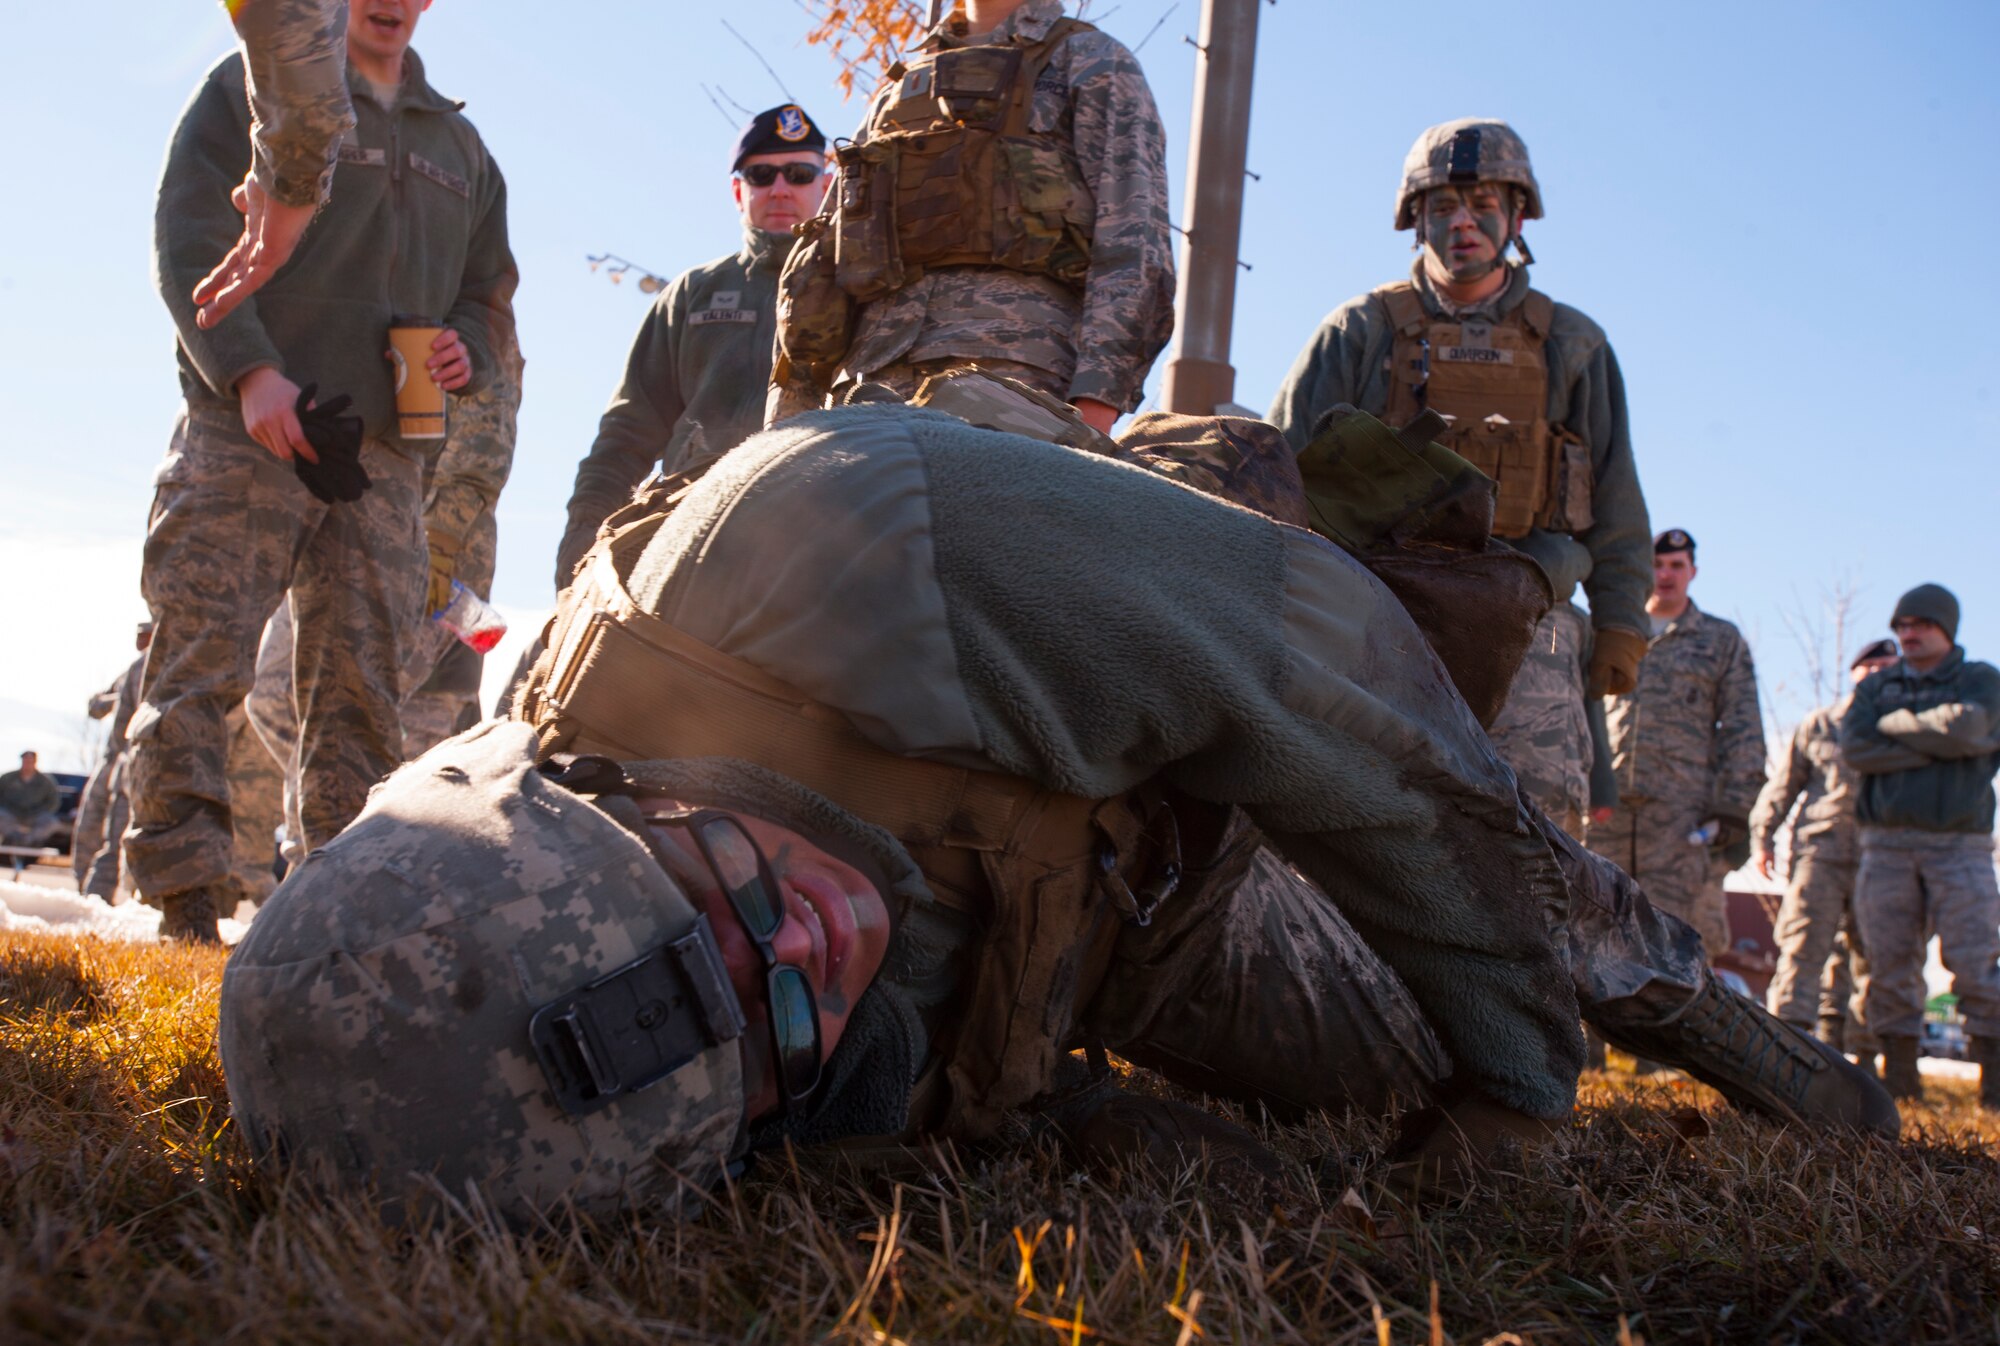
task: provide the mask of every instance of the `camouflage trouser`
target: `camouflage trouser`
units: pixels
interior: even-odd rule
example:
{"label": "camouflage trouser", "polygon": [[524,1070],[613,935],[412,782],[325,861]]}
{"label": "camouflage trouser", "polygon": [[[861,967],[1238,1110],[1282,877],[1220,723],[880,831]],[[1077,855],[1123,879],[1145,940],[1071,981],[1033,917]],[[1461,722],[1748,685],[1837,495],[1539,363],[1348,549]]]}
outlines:
{"label": "camouflage trouser", "polygon": [[44,811],[32,814],[21,814],[0,806],[0,844],[24,847],[41,847],[58,825],[57,815],[51,811]]}
{"label": "camouflage trouser", "polygon": [[[1387,1112],[1397,1103],[1422,1104],[1451,1067],[1405,985],[1318,887],[1266,846],[1236,888],[1216,892],[1203,905],[1169,902],[1149,927],[1123,930],[1104,981],[1086,1013],[1084,1027],[1117,1053],[1188,1087],[1289,1113],[1317,1109]],[[1620,1029],[1650,1027],[1678,1012],[1705,984],[1707,957],[1693,929],[1651,906],[1637,884],[1542,821],[1571,891],[1565,951],[1583,1019],[1616,1038]]]}
{"label": "camouflage trouser", "polygon": [[1020,362],[981,357],[976,361],[947,358],[914,361],[902,359],[859,377],[849,377],[846,373],[832,386],[831,401],[837,406],[857,383],[864,381],[887,386],[906,399],[914,396],[927,378],[976,363],[986,373],[1015,379],[1060,399],[1068,399],[1068,381],[1038,367]]}
{"label": "camouflage trouser", "polygon": [[79,890],[108,902],[116,901],[123,875],[123,840],[130,821],[130,804],[128,790],[130,756],[128,752],[119,754],[107,785],[106,809],[100,840],[79,881]]}
{"label": "camouflage trouser", "polygon": [[1583,819],[1589,812],[1589,777],[1592,747],[1585,707],[1584,652],[1590,637],[1585,617],[1570,603],[1560,601],[1543,617],[1488,737],[1517,776],[1525,793],[1559,824]]}
{"label": "camouflage trouser", "polygon": [[1856,941],[1844,941],[1841,937],[1851,919],[1857,865],[1853,860],[1818,854],[1808,847],[1794,857],[1788,886],[1773,930],[1779,950],[1778,966],[1767,993],[1767,1006],[1778,1018],[1811,1029],[1817,1018],[1849,1019],[1850,958],[1853,962],[1852,981],[1865,988],[1867,964]]}
{"label": "camouflage trouser", "polygon": [[2000,1037],[2000,885],[1996,885],[1992,839],[1989,835],[1930,832],[1915,829],[1864,827],[1854,909],[1871,970],[1862,998],[1862,1018],[1878,1037],[1911,1036],[1920,1033],[1926,996],[1924,970],[1929,934],[1936,933],[1968,1033],[1976,1037]]}
{"label": "camouflage trouser", "polygon": [[144,554],[142,589],[156,621],[138,708],[130,726],[132,822],[126,854],[140,892],[154,898],[223,882],[233,871],[225,716],[251,690],[259,635],[289,588],[298,622],[294,654],[300,724],[301,813],[307,840],[329,839],[359,812],[369,788],[401,759],[398,673],[425,570],[420,533],[420,466],[380,441],[365,442],[361,459],[374,484],[356,503],[327,506],[309,494],[292,470],[249,438],[234,415],[193,408],[183,416],[160,474]]}
{"label": "camouflage trouser", "polygon": [[[245,709],[240,705],[228,714],[230,741],[227,771],[230,792],[235,899],[262,903],[275,887],[274,862],[277,852],[276,835],[284,817],[284,775],[250,724]],[[219,908],[220,915],[230,915],[235,903],[226,900]]]}
{"label": "camouflage trouser", "polygon": [[1708,846],[1688,842],[1688,835],[1703,824],[1711,814],[1706,803],[1631,798],[1621,803],[1607,822],[1589,824],[1586,839],[1590,849],[1612,861],[1642,885],[1652,904],[1692,926],[1712,954],[1729,948],[1725,900],[1714,858]]}
{"label": "camouflage trouser", "polygon": [[111,779],[118,762],[118,755],[105,758],[91,774],[81,794],[72,829],[71,850],[72,870],[80,892],[88,891],[86,882],[92,863],[104,845],[111,798]]}
{"label": "camouflage trouser", "polygon": [[[482,718],[477,702],[484,659],[423,613],[424,587],[419,584],[411,618],[409,641],[400,676],[402,735],[399,761],[411,759]],[[292,864],[303,858],[296,764],[297,722],[291,680],[293,632],[289,601],[273,613],[258,650],[254,683],[247,703],[251,724],[274,760],[285,765],[283,813],[287,860]],[[482,595],[489,593],[496,562],[497,528],[491,511],[482,514],[467,537],[456,568],[456,577]]]}

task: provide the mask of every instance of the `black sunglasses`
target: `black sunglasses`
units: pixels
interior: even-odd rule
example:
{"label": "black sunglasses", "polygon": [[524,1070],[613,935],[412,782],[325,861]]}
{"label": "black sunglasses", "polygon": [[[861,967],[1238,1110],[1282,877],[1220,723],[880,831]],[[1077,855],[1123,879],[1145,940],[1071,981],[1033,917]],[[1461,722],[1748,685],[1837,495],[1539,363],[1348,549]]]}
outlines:
{"label": "black sunglasses", "polygon": [[647,815],[648,823],[685,829],[763,959],[776,1072],[782,1108],[788,1113],[808,1098],[820,1084],[822,1049],[815,996],[803,969],[778,962],[772,942],[787,918],[780,889],[766,855],[746,829],[733,816],[713,810],[698,811]]}
{"label": "black sunglasses", "polygon": [[819,178],[824,170],[822,165],[800,162],[781,164],[750,164],[738,170],[738,174],[755,188],[769,188],[781,173],[790,185],[802,187],[810,185]]}

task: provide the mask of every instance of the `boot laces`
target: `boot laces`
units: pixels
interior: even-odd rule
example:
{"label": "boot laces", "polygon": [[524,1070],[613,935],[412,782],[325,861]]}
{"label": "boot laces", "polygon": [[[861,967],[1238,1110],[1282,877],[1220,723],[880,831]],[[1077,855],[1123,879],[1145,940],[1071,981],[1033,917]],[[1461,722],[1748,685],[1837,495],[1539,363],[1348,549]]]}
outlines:
{"label": "boot laces", "polygon": [[1713,982],[1680,1019],[1681,1027],[1753,1078],[1769,1081],[1795,1106],[1802,1100],[1815,1074],[1826,1066],[1822,1059],[1805,1051],[1773,1020],[1758,1012],[1755,1005]]}

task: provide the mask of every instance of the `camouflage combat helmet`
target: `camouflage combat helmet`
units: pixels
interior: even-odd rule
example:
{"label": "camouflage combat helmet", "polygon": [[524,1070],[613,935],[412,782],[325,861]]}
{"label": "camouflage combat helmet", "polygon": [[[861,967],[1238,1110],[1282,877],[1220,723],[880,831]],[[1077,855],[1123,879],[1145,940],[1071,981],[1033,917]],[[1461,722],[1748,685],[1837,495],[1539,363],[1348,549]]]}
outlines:
{"label": "camouflage combat helmet", "polygon": [[527,724],[493,721],[440,745],[384,782],[354,825],[306,860],[263,909],[228,963],[221,992],[219,1040],[234,1116],[254,1146],[330,1167],[342,1181],[379,1184],[394,1216],[403,1212],[409,1174],[429,1176],[455,1198],[474,1184],[497,1210],[520,1216],[568,1197],[589,1210],[641,1199],[668,1210],[692,1207],[743,1147],[742,1014],[708,925],[637,837],[536,770],[536,736]]}
{"label": "camouflage combat helmet", "polygon": [[1524,141],[1506,122],[1492,119],[1466,118],[1431,127],[1420,135],[1406,157],[1396,203],[1395,227],[1398,231],[1415,228],[1417,199],[1426,191],[1445,185],[1468,185],[1480,181],[1506,182],[1524,189],[1523,220],[1543,218],[1542,198]]}

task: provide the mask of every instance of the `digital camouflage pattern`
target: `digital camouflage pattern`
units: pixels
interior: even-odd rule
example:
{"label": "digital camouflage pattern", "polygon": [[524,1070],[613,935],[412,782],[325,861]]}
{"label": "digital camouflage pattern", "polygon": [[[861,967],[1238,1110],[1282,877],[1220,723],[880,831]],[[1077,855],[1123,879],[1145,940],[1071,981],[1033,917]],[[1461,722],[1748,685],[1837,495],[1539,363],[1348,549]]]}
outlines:
{"label": "digital camouflage pattern", "polygon": [[1725,817],[1747,822],[1765,781],[1766,755],[1754,665],[1747,643],[1735,624],[1706,613],[1691,601],[1686,611],[1652,639],[1633,693],[1605,698],[1613,765],[1622,799],[1686,804],[1708,810],[1703,817]]}
{"label": "digital camouflage pattern", "polygon": [[[483,598],[489,595],[497,554],[496,501],[509,476],[515,448],[523,362],[515,348],[510,359],[484,388],[452,400],[444,449],[425,469],[425,528],[442,527],[463,540],[454,575]],[[425,586],[420,583],[400,679],[402,736],[399,761],[413,758],[477,721],[482,659],[424,613]],[[258,736],[277,763],[293,764],[299,740],[292,682],[293,623],[288,600],[272,615],[258,647],[253,686],[245,704]],[[290,860],[302,856],[297,772],[286,765],[283,812]]]}
{"label": "digital camouflage pattern", "polygon": [[652,470],[680,471],[725,452],[762,427],[775,338],[778,276],[793,243],[789,235],[745,227],[742,249],[678,275],[650,306],[634,339],[622,379],[599,423],[596,439],[578,469],[568,508],[568,523],[557,557],[556,590],[565,588],[603,520],[626,503]]}
{"label": "digital camouflage pattern", "polygon": [[227,715],[229,747],[226,771],[229,790],[233,868],[229,891],[222,892],[217,903],[218,915],[230,917],[240,899],[262,904],[276,886],[274,863],[278,854],[277,833],[284,821],[284,774],[251,725],[241,703]]}
{"label": "digital camouflage pattern", "polygon": [[1861,999],[1861,1018],[1879,1037],[1912,1036],[1920,1032],[1928,993],[1924,973],[1929,936],[1934,934],[1968,1033],[1976,1038],[2000,1037],[2000,885],[1996,885],[1993,837],[1961,832],[1864,825],[1855,899],[1856,919],[1871,971]]}
{"label": "digital camouflage pattern", "polygon": [[[880,371],[900,361],[957,363],[1011,361],[1043,371],[1036,384],[1064,399],[1094,398],[1126,411],[1138,406],[1146,373],[1172,332],[1174,285],[1163,127],[1139,62],[1117,39],[1095,30],[1079,32],[1059,43],[1033,94],[1031,129],[1066,143],[1096,201],[1089,271],[1081,291],[1050,277],[993,266],[936,268],[891,296],[860,305],[854,337],[837,382],[881,381]],[[922,50],[972,42],[1037,42],[1063,15],[1061,0],[1028,0],[984,39],[967,39],[951,17],[923,39]],[[774,419],[819,404],[819,395],[808,386],[778,388]],[[857,140],[865,144],[892,84],[877,94]]]}
{"label": "digital camouflage pattern", "polygon": [[294,644],[304,839],[311,846],[328,840],[359,812],[368,790],[402,760],[401,670],[428,569],[420,528],[420,464],[378,440],[363,443],[362,462],[374,485],[357,502],[329,506],[310,495],[291,469],[246,435],[237,416],[193,407],[183,414],[159,475],[144,552],[141,587],[156,622],[137,710],[130,727],[132,820],[125,852],[139,891],[151,899],[221,884],[233,870],[226,716],[252,689],[260,635],[289,589],[297,633]]}
{"label": "digital camouflage pattern", "polygon": [[[91,698],[92,717],[108,720],[100,763],[92,773],[81,796],[73,826],[71,849],[72,869],[80,891],[108,898],[116,888],[118,868],[117,848],[125,827],[126,809],[119,767],[126,750],[127,727],[139,700],[139,685],[146,658],[142,651],[114,682]],[[110,838],[109,887],[92,886],[91,873]],[[119,778],[118,791],[114,794],[114,778]],[[112,826],[114,810],[117,814],[116,826]]]}
{"label": "digital camouflage pattern", "polygon": [[1593,750],[1585,703],[1585,681],[1590,632],[1584,615],[1568,602],[1558,602],[1542,617],[1497,718],[1487,730],[1501,756],[1513,768],[1525,794],[1573,835],[1580,835],[1590,807],[1590,773]]}
{"label": "digital camouflage pattern", "polygon": [[1613,765],[1621,802],[1607,823],[1592,822],[1587,831],[1590,848],[1612,859],[1645,886],[1654,903],[1693,924],[1713,950],[1730,948],[1718,856],[1708,846],[1688,841],[1688,835],[1713,818],[1747,821],[1764,781],[1765,751],[1753,662],[1746,642],[1732,622],[1706,614],[1692,604],[1652,640],[1633,693],[1605,699]]}
{"label": "digital camouflage pattern", "polygon": [[259,184],[275,201],[292,206],[318,205],[330,192],[339,141],[356,122],[346,79],[347,2],[339,0],[225,0],[242,43],[247,71],[254,169]]}
{"label": "digital camouflage pattern", "polygon": [[1751,817],[1752,853],[1774,853],[1776,832],[1791,819],[1791,866],[1787,887],[1773,930],[1780,960],[1766,997],[1770,1011],[1789,1022],[1808,1026],[1817,1018],[1846,1018],[1847,981],[1865,986],[1866,959],[1857,956],[1853,970],[1839,933],[1851,923],[1859,844],[1854,811],[1858,778],[1841,757],[1837,740],[1837,723],[1848,702],[1814,708],[1796,728],[1761,793]]}
{"label": "digital camouflage pattern", "polygon": [[[483,598],[490,598],[497,555],[497,501],[509,478],[516,450],[518,411],[522,394],[523,362],[518,346],[509,340],[501,366],[485,386],[452,400],[444,448],[427,470],[424,527],[462,540],[453,576]],[[419,612],[404,673],[404,758],[413,758],[480,719],[478,701],[483,657],[458,641],[426,612]]]}
{"label": "digital camouflage pattern", "polygon": [[[735,1152],[744,1100],[737,1017],[709,1035],[710,1045],[664,1080],[578,1116],[561,1110],[528,1035],[533,1011],[698,930],[714,974],[705,984],[729,1015],[738,1010],[704,922],[635,836],[534,770],[536,739],[526,726],[497,720],[442,745],[388,780],[352,828],[307,859],[272,898],[229,958],[220,994],[219,1043],[235,1120],[259,1151],[276,1147],[298,1162],[325,1164],[347,1183],[379,1182],[392,1213],[463,1196],[471,1183],[505,1216],[526,1216],[566,1197],[599,1213],[626,1201],[662,1214],[691,1213]],[[437,1185],[410,1192],[411,1175]]]}
{"label": "digital camouflage pattern", "polygon": [[1522,217],[1530,221],[1544,216],[1540,189],[1523,139],[1504,121],[1468,117],[1434,126],[1421,133],[1406,157],[1396,199],[1395,228],[1399,231],[1415,228],[1418,201],[1423,193],[1440,186],[1469,186],[1481,181],[1505,182],[1522,188],[1527,193]]}
{"label": "digital camouflage pattern", "polygon": [[1046,442],[1115,456],[1118,444],[1086,423],[1076,409],[1055,395],[1015,376],[1016,366],[1002,373],[977,364],[961,367],[948,367],[922,380],[913,394],[903,399],[913,405],[946,412],[974,426],[1023,435]]}

